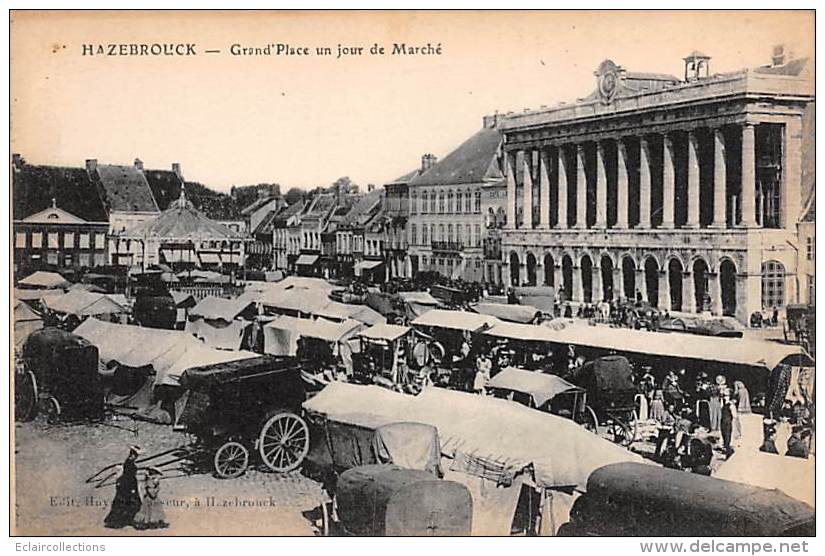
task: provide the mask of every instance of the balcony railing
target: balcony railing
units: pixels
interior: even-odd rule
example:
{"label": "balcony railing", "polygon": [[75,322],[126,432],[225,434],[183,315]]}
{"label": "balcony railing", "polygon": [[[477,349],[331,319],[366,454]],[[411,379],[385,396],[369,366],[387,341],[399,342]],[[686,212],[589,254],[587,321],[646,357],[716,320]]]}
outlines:
{"label": "balcony railing", "polygon": [[433,241],[431,244],[432,251],[453,252],[460,252],[464,250],[464,246],[462,242],[448,241]]}

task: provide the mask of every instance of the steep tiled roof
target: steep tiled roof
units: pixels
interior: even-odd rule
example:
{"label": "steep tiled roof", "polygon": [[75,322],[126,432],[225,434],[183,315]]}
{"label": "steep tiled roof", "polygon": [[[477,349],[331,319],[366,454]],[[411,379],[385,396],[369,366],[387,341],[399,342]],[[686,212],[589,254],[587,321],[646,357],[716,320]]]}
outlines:
{"label": "steep tiled roof", "polygon": [[284,207],[279,211],[277,213],[275,217],[275,221],[285,221],[291,217],[299,213],[303,209],[305,205],[303,201],[299,201]]}
{"label": "steep tiled roof", "polygon": [[97,190],[85,169],[23,164],[14,167],[12,176],[13,188],[13,217],[19,220],[50,207],[53,199],[58,207],[86,221],[104,222],[108,221],[108,214]]}
{"label": "steep tiled roof", "polygon": [[389,181],[389,185],[400,184],[406,184],[410,182],[413,178],[417,176],[421,173],[421,169],[418,168],[390,182]]}
{"label": "steep tiled roof", "polygon": [[168,170],[144,170],[144,175],[148,183],[152,193],[158,206],[159,210],[166,210],[172,202],[176,200],[180,194],[181,179],[175,172]]}
{"label": "steep tiled roof", "polygon": [[244,208],[240,211],[241,215],[249,215],[253,213],[261,207],[272,201],[276,199],[276,196],[270,196],[266,197],[260,198]]}
{"label": "steep tiled roof", "polygon": [[500,133],[495,128],[484,128],[476,133],[456,149],[428,170],[410,181],[410,186],[477,183],[493,177],[500,177],[500,172],[491,164],[499,149],[501,138]]}
{"label": "steep tiled roof", "polygon": [[271,233],[274,227],[274,224],[278,211],[274,210],[270,210],[267,214],[260,222],[257,226],[253,232],[256,236],[258,234]]}
{"label": "steep tiled roof", "polygon": [[97,165],[96,173],[105,194],[107,204],[110,210],[133,212],[155,212],[159,210],[148,182],[141,171],[133,166]]}
{"label": "steep tiled roof", "polygon": [[305,216],[310,217],[320,217],[325,215],[336,205],[336,196],[331,193],[321,193],[316,195],[307,211],[306,210]]}
{"label": "steep tiled roof", "polygon": [[383,190],[373,190],[360,198],[352,207],[350,211],[342,218],[341,223],[344,226],[359,226],[365,223],[375,211],[375,208],[380,204]]}

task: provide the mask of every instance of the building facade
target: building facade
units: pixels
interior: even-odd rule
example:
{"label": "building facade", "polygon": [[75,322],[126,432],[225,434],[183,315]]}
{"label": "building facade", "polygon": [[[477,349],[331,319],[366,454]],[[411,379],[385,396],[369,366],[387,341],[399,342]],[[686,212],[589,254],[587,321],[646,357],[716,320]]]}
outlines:
{"label": "building facade", "polygon": [[503,276],[507,284],[548,284],[562,290],[566,299],[585,302],[622,297],[639,297],[664,310],[734,315],[744,323],[753,312],[798,301],[797,227],[803,206],[813,188],[812,171],[805,177],[806,136],[812,136],[813,85],[808,60],[786,60],[778,48],[771,65],[724,74],[709,74],[709,57],[697,51],[685,58],[685,77],[628,72],[608,59],[596,69],[597,87],[591,95],[574,103],[506,116],[500,127],[505,138],[507,193],[506,225],[502,237]]}
{"label": "building facade", "polygon": [[413,274],[424,271],[433,271],[449,278],[480,282],[485,279],[484,241],[487,234],[485,213],[482,209],[482,197],[486,188],[504,185],[503,160],[501,147],[502,137],[497,128],[497,117],[484,117],[484,127],[439,162],[433,155],[423,155],[420,174],[409,181],[410,211],[409,222],[409,267]]}
{"label": "building facade", "polygon": [[52,207],[31,215],[21,220],[14,220],[14,267],[15,273],[27,274],[37,270],[54,269],[58,270],[71,269],[77,270],[105,266],[108,260],[107,237],[109,225],[107,221],[87,221],[57,207],[54,201]]}

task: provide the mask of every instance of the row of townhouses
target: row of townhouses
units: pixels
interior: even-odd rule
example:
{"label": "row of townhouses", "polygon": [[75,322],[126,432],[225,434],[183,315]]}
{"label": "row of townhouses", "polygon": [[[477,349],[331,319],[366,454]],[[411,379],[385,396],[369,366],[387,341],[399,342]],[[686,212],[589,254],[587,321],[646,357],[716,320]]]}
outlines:
{"label": "row of townhouses", "polygon": [[[594,92],[571,103],[483,117],[481,129],[440,160],[425,153],[415,169],[380,188],[360,193],[336,186],[298,202],[287,205],[278,192],[267,192],[241,212],[243,221],[211,224],[183,198],[173,199],[184,182],[178,164],[169,171],[145,171],[138,159],[132,167],[104,166],[88,160],[85,169],[32,167],[15,158],[15,215],[26,215],[15,223],[15,265],[43,257],[50,263],[80,266],[192,261],[202,265],[243,265],[332,278],[358,277],[374,283],[433,271],[449,278],[511,286],[553,286],[565,299],[582,302],[635,297],[667,310],[732,315],[744,322],[753,311],[815,301],[814,87],[810,60],[792,58],[778,46],[769,65],[721,74],[710,73],[710,57],[696,51],[684,58],[684,77],[629,71],[607,59],[596,68]],[[57,252],[47,223],[57,221],[73,231],[62,240],[73,248]],[[35,186],[18,200],[18,181]]]}

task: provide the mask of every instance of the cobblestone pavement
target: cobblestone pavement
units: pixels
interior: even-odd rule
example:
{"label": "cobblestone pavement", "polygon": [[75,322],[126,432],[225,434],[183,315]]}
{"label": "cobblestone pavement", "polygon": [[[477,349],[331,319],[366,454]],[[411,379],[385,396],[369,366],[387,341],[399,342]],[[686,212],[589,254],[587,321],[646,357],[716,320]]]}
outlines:
{"label": "cobblestone pavement", "polygon": [[139,444],[145,456],[184,445],[189,441],[185,435],[175,432],[169,427],[124,419],[97,424],[49,425],[39,419],[32,422],[15,424],[16,531],[25,535],[244,535],[316,535],[314,524],[303,515],[318,507],[325,496],[319,484],[297,472],[286,474],[269,473],[253,469],[237,479],[223,480],[215,478],[208,472],[168,478],[162,481],[160,497],[164,502],[170,528],[149,533],[132,529],[112,530],[103,527],[103,521],[114,493],[114,486],[97,487],[84,481],[104,466],[124,460],[130,444]]}

